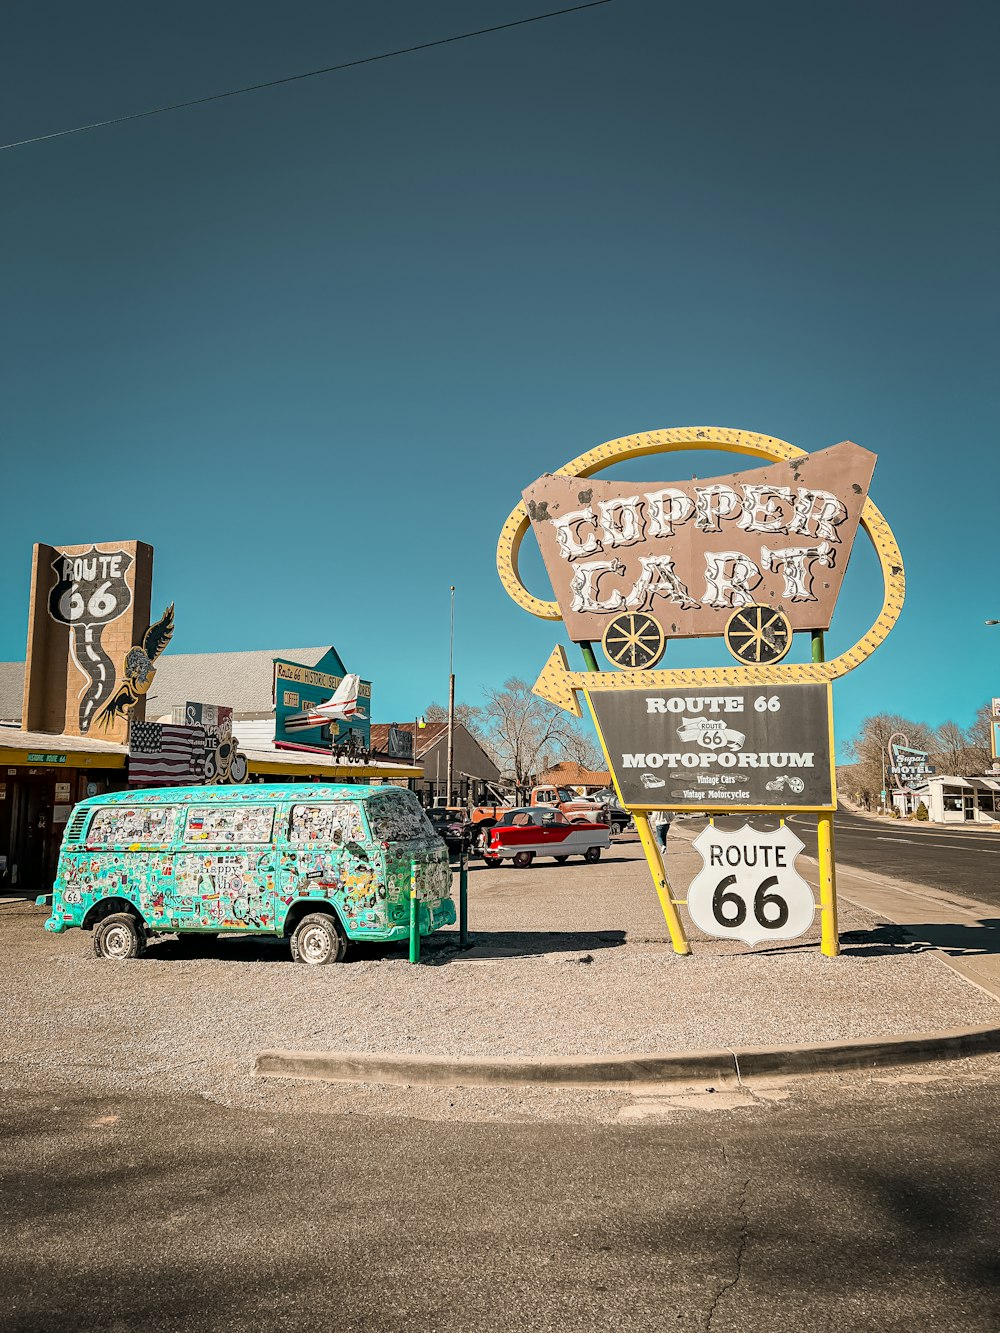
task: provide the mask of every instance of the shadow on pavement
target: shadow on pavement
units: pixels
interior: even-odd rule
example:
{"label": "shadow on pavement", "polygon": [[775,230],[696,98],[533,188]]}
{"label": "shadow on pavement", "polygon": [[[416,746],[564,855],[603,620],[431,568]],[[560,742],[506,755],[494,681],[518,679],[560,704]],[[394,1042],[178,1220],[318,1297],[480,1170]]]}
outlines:
{"label": "shadow on pavement", "polygon": [[[459,950],[457,931],[442,931],[421,940],[421,963],[439,965],[474,957],[526,957],[557,953],[585,953],[625,945],[625,930],[587,931],[479,931],[471,932],[468,950]],[[268,936],[228,934],[219,938],[157,938],[150,941],[146,957],[161,961],[200,959],[257,964],[264,963],[292,963],[288,940]],[[408,941],[390,943],[353,942],[341,967],[364,962],[399,961],[408,959]]]}
{"label": "shadow on pavement", "polygon": [[626,943],[626,932],[622,930],[588,931],[476,931],[470,933],[470,948],[466,951],[455,951],[458,936],[445,934],[435,937],[426,952],[428,961],[441,962],[460,962],[467,958],[498,957],[528,957],[559,953],[587,953],[621,946]]}
{"label": "shadow on pavement", "polygon": [[850,932],[842,935],[842,953],[862,953],[867,955],[900,951],[919,952],[934,949],[955,956],[1000,954],[1000,918],[984,918],[974,923],[882,924],[870,930]]}

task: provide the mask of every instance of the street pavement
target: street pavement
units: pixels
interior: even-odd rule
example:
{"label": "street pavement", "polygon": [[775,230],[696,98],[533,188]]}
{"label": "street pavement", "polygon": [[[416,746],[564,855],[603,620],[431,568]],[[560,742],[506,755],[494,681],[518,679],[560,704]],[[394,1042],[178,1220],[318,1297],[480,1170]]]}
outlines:
{"label": "street pavement", "polygon": [[[987,826],[943,826],[862,816],[840,809],[835,818],[835,850],[838,864],[872,871],[913,883],[975,899],[1000,909],[1000,832]],[[807,855],[816,856],[816,817],[812,815],[790,815],[787,820],[805,844]]]}
{"label": "street pavement", "polygon": [[5,1239],[0,1284],[0,1329],[14,1333],[66,1330],[354,1330],[381,1333],[397,1330],[699,1330],[995,1333],[1000,1324],[1000,1201],[994,1184],[1000,1160],[1000,1088],[995,1069],[970,1062],[960,1081],[950,1072],[799,1085],[784,1101],[757,1101],[742,1109],[711,1110],[712,1096],[629,1125],[476,1123],[237,1109],[169,1091],[108,1099],[87,1089],[59,1099],[6,1087],[0,1094],[0,1209]]}
{"label": "street pavement", "polygon": [[[302,969],[235,943],[232,957],[190,958],[164,942],[160,958],[91,977],[80,953],[90,941],[40,935],[23,956],[9,958],[7,1049],[0,1052],[0,1223],[5,1239],[0,1281],[0,1333],[57,1330],[404,1330],[665,1330],[995,1333],[1000,1326],[1000,1195],[1000,1057],[986,1056],[901,1070],[748,1081],[735,1088],[638,1086],[626,1092],[543,1089],[411,1089],[248,1080],[236,1060],[206,1076],[177,1038],[202,987],[213,988],[216,1021],[231,1056],[239,1033],[253,1046],[262,1022],[238,982],[278,984],[288,1002]],[[907,916],[914,948],[945,948],[934,929],[952,933],[951,965],[1000,969],[983,912],[953,896],[841,865],[841,892],[896,921]],[[500,928],[532,908],[556,926],[558,909],[580,924],[569,867],[474,872],[471,896]],[[51,1029],[49,1045],[17,1046],[29,1020],[25,993],[28,952],[52,983],[38,995],[46,1023],[54,1023],[59,982],[77,996],[74,1032]],[[640,884],[638,849],[625,842],[580,885],[605,888],[587,900],[595,922],[619,909],[610,888]],[[496,1006],[501,959],[467,966],[470,983]],[[457,993],[459,972],[390,963],[413,988],[439,978]],[[133,1009],[83,1010],[120,978],[128,982]],[[669,863],[691,862],[694,822],[678,821]],[[350,975],[334,968],[312,1014],[343,1007],[332,984]],[[148,1037],[163,1047],[155,1066],[141,1046]],[[568,971],[596,976],[600,955]],[[886,950],[899,949],[899,934],[886,927]],[[12,920],[3,923],[10,954]]]}

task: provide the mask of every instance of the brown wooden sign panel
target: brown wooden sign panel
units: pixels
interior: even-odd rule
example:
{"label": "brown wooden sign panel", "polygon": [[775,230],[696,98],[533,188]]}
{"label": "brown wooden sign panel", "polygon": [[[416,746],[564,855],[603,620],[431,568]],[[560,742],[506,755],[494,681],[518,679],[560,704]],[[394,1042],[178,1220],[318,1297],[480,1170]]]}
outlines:
{"label": "brown wooden sign panel", "polygon": [[720,636],[735,608],[755,602],[783,610],[794,630],[829,629],[875,465],[876,455],[849,441],[811,454],[722,477],[684,482],[638,484],[547,474],[523,492],[524,500],[569,636],[575,641],[600,639],[607,622],[624,611],[643,611],[658,617],[668,637]]}

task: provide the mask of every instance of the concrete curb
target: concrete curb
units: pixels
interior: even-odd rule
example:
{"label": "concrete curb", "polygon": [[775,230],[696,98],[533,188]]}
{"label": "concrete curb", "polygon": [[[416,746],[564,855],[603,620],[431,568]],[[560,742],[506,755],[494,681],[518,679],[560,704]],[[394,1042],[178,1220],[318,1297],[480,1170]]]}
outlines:
{"label": "concrete curb", "polygon": [[599,1086],[666,1083],[724,1085],[759,1076],[816,1074],[840,1070],[863,1070],[1000,1052],[1000,1026],[986,1025],[948,1031],[879,1039],[773,1047],[713,1050],[628,1056],[612,1055],[557,1058],[535,1057],[453,1058],[408,1054],[271,1050],[259,1053],[254,1064],[254,1075],[289,1079],[405,1085],[480,1086],[529,1085],[554,1086]]}

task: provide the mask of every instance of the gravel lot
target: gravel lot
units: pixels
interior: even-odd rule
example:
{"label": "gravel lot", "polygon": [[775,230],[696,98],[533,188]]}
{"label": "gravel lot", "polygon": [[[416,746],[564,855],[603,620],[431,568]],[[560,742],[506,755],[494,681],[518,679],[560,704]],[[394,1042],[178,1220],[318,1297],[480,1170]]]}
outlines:
{"label": "gravel lot", "polygon": [[[900,946],[898,929],[848,906],[842,915],[843,955],[824,959],[811,936],[781,947],[748,948],[693,936],[694,956],[674,956],[637,841],[619,842],[598,865],[539,863],[523,871],[472,866],[469,895],[475,948],[462,955],[454,932],[443,932],[425,951],[424,966],[410,967],[402,949],[366,948],[345,965],[315,969],[292,964],[282,942],[231,936],[194,951],[170,937],[154,942],[143,961],[115,964],[93,958],[89,933],[46,934],[41,927],[47,911],[22,902],[0,902],[0,1064],[6,1084],[90,1084],[125,1091],[163,1084],[227,1100],[237,1082],[245,1086],[254,1054],[267,1047],[480,1055],[524,1055],[650,1052],[870,1037],[999,1021],[998,1005],[930,956]],[[686,884],[700,861],[688,842],[673,838],[667,864],[677,884]]]}

